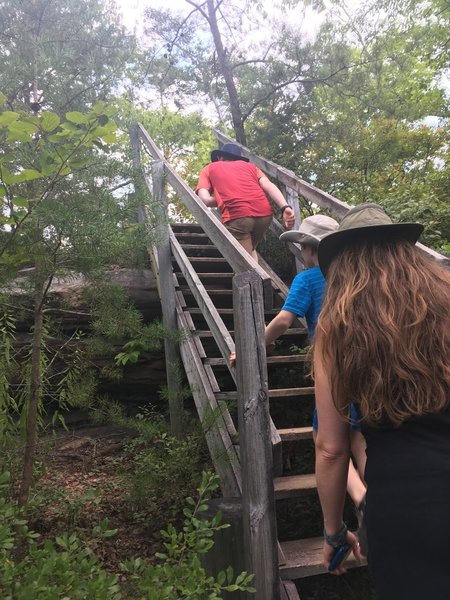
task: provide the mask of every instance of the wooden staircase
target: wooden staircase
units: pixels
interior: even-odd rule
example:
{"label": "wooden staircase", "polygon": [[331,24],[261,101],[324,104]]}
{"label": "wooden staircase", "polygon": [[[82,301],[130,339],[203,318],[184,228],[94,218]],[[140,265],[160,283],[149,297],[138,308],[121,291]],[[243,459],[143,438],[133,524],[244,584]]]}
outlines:
{"label": "wooden staircase", "polygon": [[[227,262],[197,224],[184,224],[171,223],[175,237],[186,254],[232,336],[234,332],[233,326],[232,271]],[[218,404],[232,405],[239,399],[235,384],[228,371],[227,361],[223,358],[206,323],[189,287],[175,259],[173,259],[176,292],[193,335],[198,341],[203,365]],[[300,346],[307,344],[307,329],[301,324],[287,331],[280,341],[276,355],[267,357],[269,380],[269,396],[271,404],[286,398],[290,404],[307,403],[312,410],[314,399],[314,389],[310,381],[299,387],[281,388],[272,383],[276,369],[309,364],[309,355],[291,353],[289,347],[293,344]],[[315,474],[284,474],[282,454],[293,441],[312,445],[312,427],[304,423],[297,427],[273,427],[278,435],[279,447],[274,449],[274,491],[276,500],[295,498],[317,493]],[[322,537],[280,541],[279,550],[281,577],[288,580],[296,579],[327,572],[322,563]],[[238,443],[237,425],[234,418],[229,418],[227,424],[232,441]],[[274,284],[274,305],[279,307],[283,304],[286,288],[282,291]],[[279,308],[265,310],[265,319],[267,323],[279,312]],[[356,566],[356,562],[349,561],[349,566]]]}

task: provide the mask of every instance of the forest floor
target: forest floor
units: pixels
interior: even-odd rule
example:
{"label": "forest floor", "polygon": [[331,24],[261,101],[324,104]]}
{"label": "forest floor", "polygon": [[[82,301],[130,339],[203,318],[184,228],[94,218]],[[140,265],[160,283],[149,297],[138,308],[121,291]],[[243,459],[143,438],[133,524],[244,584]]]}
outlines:
{"label": "forest floor", "polygon": [[44,538],[54,538],[64,532],[75,532],[88,541],[91,530],[106,519],[108,530],[117,530],[116,534],[102,539],[93,549],[103,565],[110,572],[120,572],[120,563],[137,556],[151,560],[162,547],[160,529],[168,525],[163,514],[159,520],[153,515],[150,528],[146,515],[133,507],[123,481],[124,459],[124,446],[136,436],[134,430],[110,425],[86,426],[62,433],[46,444],[45,450],[41,455],[42,472],[31,499],[30,527]]}

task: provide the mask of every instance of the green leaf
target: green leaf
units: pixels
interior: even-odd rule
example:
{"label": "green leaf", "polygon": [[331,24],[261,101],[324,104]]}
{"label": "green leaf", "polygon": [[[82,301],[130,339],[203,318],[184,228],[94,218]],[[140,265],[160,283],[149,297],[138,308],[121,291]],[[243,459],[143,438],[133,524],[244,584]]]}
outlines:
{"label": "green leaf", "polygon": [[101,138],[104,142],[109,143],[113,143],[118,140],[115,133],[108,133],[106,134],[101,136]]}
{"label": "green leaf", "polygon": [[8,125],[18,120],[20,115],[18,113],[10,111],[6,111],[0,114],[0,125]]}
{"label": "green leaf", "polygon": [[3,166],[1,170],[1,178],[4,183],[8,185],[12,183],[12,176],[9,170],[7,169]]}
{"label": "green leaf", "polygon": [[22,122],[13,122],[8,128],[8,141],[21,141],[28,142],[32,140],[32,136],[36,131],[36,126],[31,123],[20,121]]}
{"label": "green leaf", "polygon": [[19,173],[17,174],[12,176],[12,180],[13,179],[12,183],[21,183],[25,181],[29,181],[40,178],[42,177],[42,173],[34,169],[24,169]]}
{"label": "green leaf", "polygon": [[52,131],[57,128],[60,123],[60,118],[56,113],[50,112],[43,112],[41,116],[41,126],[44,131],[48,132]]}
{"label": "green leaf", "polygon": [[71,123],[82,124],[87,123],[89,119],[89,117],[81,113],[76,111],[74,111],[66,113],[66,116],[67,120],[73,122]]}
{"label": "green leaf", "polygon": [[102,113],[104,110],[105,106],[105,102],[103,101],[99,101],[93,106],[92,111],[98,114]]}
{"label": "green leaf", "polygon": [[39,179],[42,177],[42,173],[41,173],[35,169],[25,169],[19,173],[22,177],[22,181],[31,181],[34,179]]}

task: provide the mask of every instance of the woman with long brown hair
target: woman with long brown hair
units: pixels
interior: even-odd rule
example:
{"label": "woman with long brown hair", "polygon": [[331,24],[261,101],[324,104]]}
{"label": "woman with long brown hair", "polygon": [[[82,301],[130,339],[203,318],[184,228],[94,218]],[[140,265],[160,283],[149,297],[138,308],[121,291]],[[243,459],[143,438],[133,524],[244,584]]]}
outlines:
{"label": "woman with long brown hair", "polygon": [[[349,401],[357,404],[367,447],[366,481],[368,488],[365,514],[369,551],[367,560],[381,600],[417,600],[427,596],[436,600],[448,600],[450,596],[450,272],[425,255],[415,244],[423,228],[415,223],[393,224],[380,206],[365,203],[349,211],[336,231],[319,242],[319,264],[327,279],[327,292],[316,330],[314,349],[314,367],[317,407],[320,425],[316,446],[316,470],[318,489],[324,517],[324,561],[328,566],[336,550],[346,542],[351,545],[356,556],[360,557],[358,541],[342,522],[349,449]],[[339,567],[332,572],[340,575],[346,568]]]}

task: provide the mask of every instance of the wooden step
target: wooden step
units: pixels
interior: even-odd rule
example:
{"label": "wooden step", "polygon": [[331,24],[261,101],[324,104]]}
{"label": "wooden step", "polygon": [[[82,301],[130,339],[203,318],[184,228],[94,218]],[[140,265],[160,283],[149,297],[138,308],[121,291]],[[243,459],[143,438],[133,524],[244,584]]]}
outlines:
{"label": "wooden step", "polygon": [[191,240],[197,243],[202,244],[209,245],[212,243],[206,233],[184,232],[175,232],[175,236],[182,244],[186,240]]}
{"label": "wooden step", "polygon": [[[323,556],[323,537],[318,537],[291,541],[281,542],[281,547],[286,560],[285,564],[280,566],[280,574],[282,579],[294,579],[323,574],[328,572],[322,562]],[[344,563],[346,567],[350,568],[364,566],[366,562],[358,562],[351,553],[349,557]]]}
{"label": "wooden step", "polygon": [[[232,278],[236,275],[232,272],[225,272],[221,273],[217,272],[202,272],[197,271],[197,275],[205,286],[214,286],[218,288],[222,286],[224,290],[232,290]],[[178,280],[184,284],[185,280],[183,274],[179,271],[175,270],[174,273]]]}
{"label": "wooden step", "polygon": [[[301,335],[306,333],[306,329],[298,328],[294,328],[296,329],[291,329],[286,332],[282,337],[296,336]],[[204,338],[213,337],[211,332],[208,330],[197,330],[196,334]],[[234,330],[229,330],[229,332],[233,337],[234,335]],[[301,356],[307,356],[305,355],[298,355]],[[267,358],[271,358],[273,357],[269,357]],[[278,357],[274,357],[272,358],[276,358]]]}
{"label": "wooden step", "polygon": [[[309,355],[289,355],[283,356],[267,356],[267,364],[272,365],[276,365],[291,364],[307,362],[309,361]],[[227,362],[222,358],[209,358],[204,360],[205,364],[210,364],[213,366],[227,366]]]}
{"label": "wooden step", "polygon": [[215,246],[208,244],[204,244],[200,245],[196,244],[182,244],[181,247],[190,260],[197,257],[222,257],[221,253]]}
{"label": "wooden step", "polygon": [[[220,315],[234,315],[234,308],[223,308],[217,307],[217,311],[218,311]],[[202,309],[197,307],[185,307],[184,310],[188,311],[193,315],[203,315]],[[266,315],[275,315],[279,313],[278,309],[272,309],[270,310],[265,310],[264,313]]]}
{"label": "wooden step", "polygon": [[313,435],[313,427],[298,427],[300,428],[278,429],[277,431],[281,438],[282,442],[288,442],[301,440],[312,439]]}
{"label": "wooden step", "polygon": [[[200,272],[207,273],[214,272],[218,271],[223,270],[223,272],[232,273],[232,269],[228,262],[224,258],[218,257],[207,257],[192,256],[188,257],[190,262],[195,269],[198,275]],[[175,268],[174,269],[177,274],[178,272],[177,267],[178,263],[174,257],[172,257],[172,262]]]}
{"label": "wooden step", "polygon": [[[233,278],[235,274],[234,272],[201,272],[197,274],[200,279],[216,278],[219,279],[229,280]],[[182,277],[181,273],[179,277]]]}
{"label": "wooden step", "polygon": [[274,485],[275,497],[277,500],[302,496],[303,495],[308,492],[313,492],[317,490],[316,478],[315,474],[307,474],[303,475],[297,475],[280,477],[274,478]]}
{"label": "wooden step", "polygon": [[184,251],[189,250],[213,250],[217,252],[219,252],[219,251],[216,246],[215,246],[211,244],[197,244],[187,243],[182,245],[182,247]]}
{"label": "wooden step", "polygon": [[175,233],[190,233],[192,232],[205,234],[203,228],[199,224],[195,223],[183,223],[173,222],[169,224],[170,226]]}
{"label": "wooden step", "polygon": [[[294,397],[299,396],[314,395],[314,387],[305,387],[303,388],[286,388],[284,389],[280,388],[270,389],[268,390],[269,398],[273,398]],[[237,392],[235,389],[234,391],[222,392],[216,394],[216,400],[237,400]]]}
{"label": "wooden step", "polygon": [[[224,263],[228,265],[228,263],[226,259],[222,257],[210,257],[196,256],[192,256],[190,257],[189,258],[190,262],[194,263],[209,264],[213,266],[216,264],[220,263]],[[172,261],[176,261],[174,257],[172,257]]]}
{"label": "wooden step", "polygon": [[[217,295],[231,297],[232,295],[232,291],[231,289],[209,288],[205,286],[207,291],[210,296],[214,296]],[[192,295],[193,293],[191,289],[187,286],[183,285],[179,285],[179,290],[183,292],[183,294]]]}

